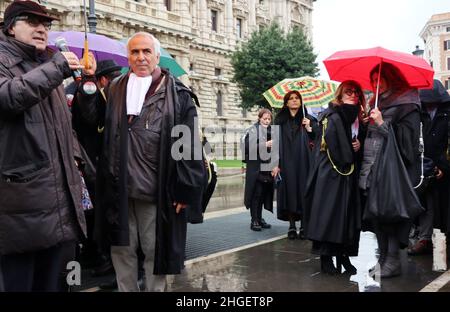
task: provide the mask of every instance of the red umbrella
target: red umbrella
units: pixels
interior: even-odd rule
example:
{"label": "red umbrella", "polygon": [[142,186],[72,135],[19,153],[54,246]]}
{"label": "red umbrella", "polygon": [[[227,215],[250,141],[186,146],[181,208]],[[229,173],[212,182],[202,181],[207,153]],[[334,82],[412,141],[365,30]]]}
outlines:
{"label": "red umbrella", "polygon": [[372,89],[369,75],[371,70],[377,65],[383,62],[392,64],[397,67],[404,76],[411,87],[429,89],[433,87],[433,80],[434,70],[425,60],[414,55],[390,50],[378,47],[368,49],[348,50],[336,52],[323,61],[331,79],[336,81],[353,80],[357,81],[361,84],[363,88],[370,90]]}

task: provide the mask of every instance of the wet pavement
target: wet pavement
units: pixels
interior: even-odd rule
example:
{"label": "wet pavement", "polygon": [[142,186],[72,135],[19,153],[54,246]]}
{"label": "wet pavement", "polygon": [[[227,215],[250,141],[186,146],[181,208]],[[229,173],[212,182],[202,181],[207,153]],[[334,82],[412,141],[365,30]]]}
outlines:
{"label": "wet pavement", "polygon": [[[264,213],[265,220],[272,224],[272,228],[261,232],[251,231],[249,227],[249,213],[242,208],[241,212],[205,220],[204,224],[189,225],[186,268],[182,274],[168,277],[168,291],[175,292],[284,292],[418,292],[442,274],[442,272],[432,272],[432,256],[408,257],[405,249],[401,254],[403,274],[399,277],[381,280],[375,276],[375,279],[368,275],[368,269],[376,263],[376,240],[374,234],[366,232],[361,235],[359,256],[351,258],[352,263],[358,269],[358,273],[352,276],[345,274],[330,276],[320,272],[320,258],[310,253],[311,243],[307,240],[290,240],[286,238],[287,223],[276,220],[275,216],[269,213]],[[90,288],[95,292],[99,283],[112,276],[94,279],[86,276],[80,289]],[[450,291],[449,284],[438,291]],[[211,232],[211,227],[216,230]]]}
{"label": "wet pavement", "polygon": [[381,280],[368,276],[368,269],[376,263],[376,239],[372,233],[362,233],[360,244],[360,255],[350,259],[357,269],[358,273],[352,276],[345,274],[334,276],[320,273],[320,258],[310,254],[311,243],[307,241],[282,239],[258,246],[224,255],[208,260],[195,263],[187,267],[183,274],[172,277],[169,281],[169,291],[195,292],[202,291],[238,291],[261,292],[389,292],[418,292],[442,273],[431,271],[432,261],[431,256],[408,258],[404,250],[401,255],[403,274],[399,277]]}
{"label": "wet pavement", "polygon": [[223,169],[218,172],[219,176],[217,184],[214,192],[212,198],[211,198],[206,211],[209,212],[219,211],[229,209],[240,207],[243,205],[244,191],[245,175],[241,173],[241,169],[229,169],[225,170]]}
{"label": "wet pavement", "polygon": [[[443,272],[432,272],[432,256],[409,257],[404,249],[401,254],[402,268],[403,274],[398,277],[380,280],[376,275],[373,279],[368,273],[368,269],[375,265],[377,244],[373,233],[367,232],[361,234],[359,255],[350,259],[358,271],[356,275],[341,274],[335,277],[320,273],[320,258],[310,253],[311,242],[306,240],[287,240],[286,235],[288,223],[277,220],[275,215],[263,210],[263,217],[273,228],[257,232],[250,230],[250,216],[248,211],[242,207],[244,176],[236,170],[229,175],[220,176],[215,193],[207,209],[204,224],[188,225],[186,253],[186,268],[182,274],[168,277],[168,291],[177,292],[352,292],[418,292],[440,276]],[[100,283],[111,280],[113,275],[99,278],[90,277],[88,271],[83,270],[82,285],[73,290],[78,291],[82,290],[97,291]],[[445,284],[436,290],[450,293],[450,283]]]}

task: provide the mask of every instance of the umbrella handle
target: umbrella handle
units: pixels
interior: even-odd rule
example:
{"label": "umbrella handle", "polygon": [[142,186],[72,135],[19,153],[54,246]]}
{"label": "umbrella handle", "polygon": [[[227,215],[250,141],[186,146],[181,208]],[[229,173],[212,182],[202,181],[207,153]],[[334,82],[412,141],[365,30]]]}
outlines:
{"label": "umbrella handle", "polygon": [[303,113],[303,118],[306,118],[305,111],[305,107],[303,103],[302,102],[302,106],[301,104]]}
{"label": "umbrella handle", "polygon": [[89,60],[89,56],[88,41],[86,37],[84,44],[84,51],[83,55],[84,65],[85,69],[90,69]]}
{"label": "umbrella handle", "polygon": [[379,68],[377,80],[376,96],[375,101],[375,108],[379,107],[378,106],[379,87],[380,81],[381,72],[382,62],[383,64],[382,59],[379,65]]}

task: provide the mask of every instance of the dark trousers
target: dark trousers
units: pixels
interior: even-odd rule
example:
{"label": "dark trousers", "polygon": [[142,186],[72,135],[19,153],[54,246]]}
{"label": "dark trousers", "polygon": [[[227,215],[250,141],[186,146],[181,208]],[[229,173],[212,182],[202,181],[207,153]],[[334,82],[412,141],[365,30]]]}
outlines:
{"label": "dark trousers", "polygon": [[253,196],[252,198],[250,210],[252,222],[260,222],[262,218],[262,209],[266,194],[270,194],[272,192],[273,184],[272,182],[266,183],[257,180],[256,183],[254,190]]}
{"label": "dark trousers", "polygon": [[0,262],[4,285],[4,291],[11,292],[27,292],[34,291],[55,292],[69,290],[66,281],[66,276],[65,272],[67,263],[74,260],[75,256],[75,242],[65,242],[49,248],[33,252],[1,256]]}

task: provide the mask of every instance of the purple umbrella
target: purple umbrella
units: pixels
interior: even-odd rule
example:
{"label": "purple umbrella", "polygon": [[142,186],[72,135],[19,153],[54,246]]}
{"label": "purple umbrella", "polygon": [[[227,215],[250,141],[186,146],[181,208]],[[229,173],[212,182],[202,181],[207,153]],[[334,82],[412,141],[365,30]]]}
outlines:
{"label": "purple umbrella", "polygon": [[[89,33],[87,34],[89,45],[89,50],[93,52],[97,60],[113,59],[121,66],[128,66],[127,51],[125,43],[107,37],[103,35]],[[70,50],[76,54],[80,59],[84,48],[85,32],[71,31],[60,32],[54,31],[49,31],[49,47],[56,50],[55,43],[57,38],[61,37],[65,39]]]}

